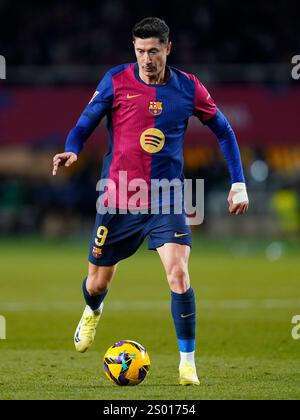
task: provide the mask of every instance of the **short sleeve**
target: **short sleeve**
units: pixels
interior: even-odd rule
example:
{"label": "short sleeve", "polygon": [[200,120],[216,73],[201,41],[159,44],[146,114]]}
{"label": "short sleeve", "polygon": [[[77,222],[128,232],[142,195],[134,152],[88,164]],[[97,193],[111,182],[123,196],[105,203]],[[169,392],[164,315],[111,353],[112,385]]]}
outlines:
{"label": "short sleeve", "polygon": [[195,76],[191,76],[192,81],[193,80],[195,87],[194,106],[194,110],[193,115],[199,118],[201,122],[205,123],[204,122],[210,119],[215,115],[217,111],[217,107],[213,99],[208,91],[202,83]]}

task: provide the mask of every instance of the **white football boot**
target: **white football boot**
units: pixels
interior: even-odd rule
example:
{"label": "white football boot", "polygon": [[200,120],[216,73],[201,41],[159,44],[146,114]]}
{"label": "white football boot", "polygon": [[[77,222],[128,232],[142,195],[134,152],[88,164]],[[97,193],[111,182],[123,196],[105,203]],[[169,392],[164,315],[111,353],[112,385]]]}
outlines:
{"label": "white football boot", "polygon": [[100,306],[99,310],[95,311],[91,311],[87,306],[84,311],[81,319],[76,329],[74,337],[74,341],[75,347],[77,352],[83,353],[88,350],[88,349],[92,344],[94,340],[96,333],[96,329],[100,319],[103,309],[103,302]]}

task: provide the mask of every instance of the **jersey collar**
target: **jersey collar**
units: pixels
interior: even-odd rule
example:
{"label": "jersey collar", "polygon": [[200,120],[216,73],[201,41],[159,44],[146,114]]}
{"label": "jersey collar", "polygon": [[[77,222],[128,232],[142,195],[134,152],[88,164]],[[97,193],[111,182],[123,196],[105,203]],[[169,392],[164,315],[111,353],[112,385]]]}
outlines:
{"label": "jersey collar", "polygon": [[140,76],[139,73],[138,63],[135,63],[134,66],[134,74],[137,81],[147,86],[152,87],[158,88],[162,88],[168,85],[173,77],[173,73],[171,68],[168,65],[167,67],[169,71],[170,75],[170,76],[167,82],[163,84],[148,84],[143,81]]}

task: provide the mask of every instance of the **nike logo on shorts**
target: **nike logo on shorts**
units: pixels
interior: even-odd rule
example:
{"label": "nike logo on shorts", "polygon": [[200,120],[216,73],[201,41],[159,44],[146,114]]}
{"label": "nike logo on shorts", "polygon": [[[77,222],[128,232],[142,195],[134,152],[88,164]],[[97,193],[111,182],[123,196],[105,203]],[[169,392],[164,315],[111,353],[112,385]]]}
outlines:
{"label": "nike logo on shorts", "polygon": [[174,235],[175,238],[178,238],[189,235],[188,233],[181,234],[176,232]]}

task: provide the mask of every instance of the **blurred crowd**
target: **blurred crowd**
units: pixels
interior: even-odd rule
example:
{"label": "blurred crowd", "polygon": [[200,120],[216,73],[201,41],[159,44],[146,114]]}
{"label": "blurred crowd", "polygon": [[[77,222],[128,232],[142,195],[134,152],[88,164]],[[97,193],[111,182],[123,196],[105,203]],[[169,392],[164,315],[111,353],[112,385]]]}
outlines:
{"label": "blurred crowd", "polygon": [[[89,234],[96,214],[96,202],[98,195],[96,184],[99,179],[101,166],[99,156],[89,151],[84,151],[75,165],[70,169],[61,168],[55,179],[51,175],[51,153],[48,154],[49,165],[43,176],[38,177],[32,176],[28,173],[21,177],[2,175],[0,179],[0,234],[35,233],[39,232],[48,237],[68,237],[76,235]],[[227,167],[219,151],[215,149],[205,163],[197,167],[189,167],[188,160],[185,169],[185,178],[190,179],[204,179],[205,193],[205,223],[199,228],[203,232],[218,234],[230,234],[234,228],[237,234],[260,235],[266,236],[279,234],[300,235],[300,183],[299,172],[280,173],[270,166],[261,150],[242,150],[246,177],[251,201],[251,208],[248,216],[240,226],[227,215],[227,197],[230,187],[230,179]],[[38,158],[33,156],[33,161]]]}
{"label": "blurred crowd", "polygon": [[[216,64],[216,68],[222,67],[222,82],[236,80],[225,75],[226,64],[244,64],[243,68],[248,68],[248,63],[260,63],[266,69],[267,77],[271,79],[274,67],[268,67],[268,63],[290,63],[293,55],[300,53],[300,37],[297,0],[259,1],[243,2],[236,0],[228,2],[217,0],[173,0],[172,3],[155,0],[148,2],[133,0],[92,0],[85,2],[66,0],[62,2],[48,1],[38,2],[31,0],[16,3],[8,0],[0,0],[1,33],[0,40],[0,55],[5,56],[8,66],[23,67],[29,71],[5,82],[35,84],[34,65],[39,71],[45,68],[46,78],[41,78],[43,84],[47,83],[48,78],[57,83],[57,77],[50,77],[56,66],[71,66],[76,73],[83,65],[97,68],[133,61],[131,30],[136,22],[147,16],[157,16],[165,19],[171,30],[170,35],[173,46],[170,63],[176,65]],[[63,171],[54,180],[51,176],[51,159],[56,145],[51,137],[52,149],[44,152],[38,164],[37,152],[29,146],[20,152],[20,160],[14,164],[2,159],[3,168],[0,172],[0,234],[41,232],[48,236],[62,236],[83,233],[85,222],[89,233],[94,218],[97,195],[96,184],[101,170],[100,157],[84,152],[76,170]],[[185,174],[187,178],[205,179],[205,213],[210,221],[201,228],[216,234],[227,234],[238,228],[238,233],[275,234],[279,232],[300,235],[300,150],[296,161],[294,149],[287,150],[285,154],[279,149],[267,157],[264,150],[242,150],[251,201],[251,210],[248,217],[237,228],[230,225],[232,219],[224,217],[227,213],[226,202],[230,181],[227,169],[221,156],[215,150],[193,150],[186,150],[186,161]],[[69,80],[71,70],[67,70],[67,77],[63,78],[63,83],[74,83],[73,77]],[[32,153],[32,163],[28,164],[27,152]],[[22,153],[27,156],[22,170]],[[284,76],[290,81],[290,68]],[[285,84],[275,89],[284,91]],[[84,84],[84,79],[80,74],[79,81]],[[286,173],[280,172],[284,164]],[[233,66],[228,66],[230,74]],[[246,81],[250,80],[248,73]]]}
{"label": "blurred crowd", "polygon": [[133,0],[91,0],[87,2],[76,2],[68,0],[57,2],[46,0],[42,2],[27,1],[18,3],[7,0],[0,0],[1,31],[0,44],[0,53],[6,57],[8,63],[12,65],[87,65],[100,64],[111,65],[132,61],[131,27],[143,17],[156,15],[166,20],[171,29],[171,39],[174,43],[174,49],[170,60],[174,63],[213,63],[290,62],[290,57],[299,52],[300,38],[298,27],[297,1],[287,1],[259,1],[243,2],[236,0],[228,2],[213,0],[173,0],[171,4],[160,0],[153,0],[148,2]]}

